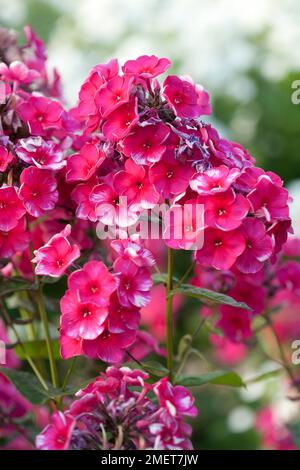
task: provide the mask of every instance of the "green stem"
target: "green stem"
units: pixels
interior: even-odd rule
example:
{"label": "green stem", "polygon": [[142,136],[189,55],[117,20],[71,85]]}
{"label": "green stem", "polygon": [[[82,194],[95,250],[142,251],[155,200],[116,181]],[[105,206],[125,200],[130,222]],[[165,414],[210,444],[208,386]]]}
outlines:
{"label": "green stem", "polygon": [[283,366],[293,385],[300,394],[300,386],[298,385],[297,384],[296,379],[292,370],[292,369],[289,364],[283,347],[281,343],[280,339],[274,326],[270,318],[268,317],[267,316],[267,321],[274,338],[279,352],[282,363]]}
{"label": "green stem", "polygon": [[192,272],[194,268],[195,263],[193,262],[188,268],[176,285],[175,288],[177,288],[181,286],[186,280]]}
{"label": "green stem", "polygon": [[37,378],[42,386],[46,391],[48,390],[48,386],[35,364],[31,358],[28,354],[25,347],[22,342],[21,338],[10,317],[8,313],[6,312],[6,308],[3,302],[1,302],[1,304],[3,315],[7,323],[12,329],[17,340],[23,352],[25,358],[29,364]]}
{"label": "green stem", "polygon": [[65,377],[63,381],[62,388],[63,393],[65,391],[68,384],[69,379],[74,369],[77,357],[73,357],[73,358],[71,362],[70,366],[67,371]]}
{"label": "green stem", "polygon": [[169,371],[169,379],[172,383],[173,379],[173,329],[172,306],[172,294],[171,294],[173,286],[173,250],[170,248],[168,248],[168,264],[167,279],[166,294],[167,298],[166,309],[166,320],[167,342],[167,367]]}
{"label": "green stem", "polygon": [[37,294],[37,302],[41,320],[43,324],[48,355],[50,368],[51,378],[53,386],[56,388],[58,387],[58,382],[56,364],[50,335],[47,314],[45,308],[43,296],[43,291],[41,283],[39,281],[39,288]]}

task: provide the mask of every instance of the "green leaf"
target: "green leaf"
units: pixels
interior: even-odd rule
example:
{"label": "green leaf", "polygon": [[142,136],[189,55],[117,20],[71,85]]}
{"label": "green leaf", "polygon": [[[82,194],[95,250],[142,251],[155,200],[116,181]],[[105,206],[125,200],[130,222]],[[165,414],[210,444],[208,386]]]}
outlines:
{"label": "green leaf", "polygon": [[252,310],[248,305],[243,302],[239,302],[227,295],[220,293],[215,292],[211,290],[194,286],[187,284],[183,284],[179,287],[174,289],[171,293],[172,297],[177,294],[181,294],[190,297],[196,298],[200,300],[204,303],[213,304],[217,304],[230,305],[230,306],[247,310]]}
{"label": "green leaf", "polygon": [[[154,273],[152,276],[153,281],[155,285],[160,284],[167,284],[167,277],[168,277],[167,273]],[[179,280],[177,277],[173,276],[173,282],[177,283]]]}
{"label": "green leaf", "polygon": [[289,430],[291,433],[294,443],[295,444],[297,449],[300,450],[300,421],[296,421],[298,422],[289,423],[287,426]]}
{"label": "green leaf", "polygon": [[14,384],[16,388],[30,403],[35,404],[43,404],[48,400],[54,398],[56,394],[51,385],[47,383],[49,390],[47,391],[42,387],[36,376],[28,372],[21,371],[13,369],[5,368],[0,368],[0,372],[1,372]]}
{"label": "green leaf", "polygon": [[276,376],[283,372],[284,369],[283,368],[279,368],[274,370],[266,372],[255,377],[246,381],[247,384],[257,383],[258,382],[267,380]]}
{"label": "green leaf", "polygon": [[[45,340],[37,340],[33,341],[26,341],[22,342],[23,348],[19,345],[14,349],[18,357],[23,360],[26,359],[26,355],[24,352],[24,347],[28,356],[34,359],[47,359],[48,355],[47,346]],[[61,360],[59,342],[57,338],[56,340],[52,340],[52,345],[55,359]]]}
{"label": "green leaf", "polygon": [[36,290],[37,286],[31,282],[25,279],[15,276],[17,277],[7,278],[1,278],[0,287],[0,297],[4,297],[4,296],[12,294],[19,291]]}
{"label": "green leaf", "polygon": [[28,372],[5,368],[0,368],[0,372],[4,374],[14,385],[19,392],[32,404],[43,404],[49,400],[53,400],[68,395],[73,395],[80,389],[85,387],[95,379],[92,378],[85,381],[81,384],[74,386],[70,386],[65,390],[58,388],[54,388],[50,383],[46,381],[48,390],[44,389],[34,374]]}
{"label": "green leaf", "polygon": [[210,384],[223,385],[234,387],[246,387],[246,386],[239,375],[233,371],[216,370],[218,371],[213,371],[208,373],[197,376],[181,376],[176,379],[176,384],[185,386],[189,387],[194,386],[201,386],[206,384]]}
{"label": "green leaf", "polygon": [[149,361],[142,364],[143,371],[144,370],[149,373],[156,376],[161,377],[167,376],[169,372],[167,368],[165,367],[160,363],[156,361]]}

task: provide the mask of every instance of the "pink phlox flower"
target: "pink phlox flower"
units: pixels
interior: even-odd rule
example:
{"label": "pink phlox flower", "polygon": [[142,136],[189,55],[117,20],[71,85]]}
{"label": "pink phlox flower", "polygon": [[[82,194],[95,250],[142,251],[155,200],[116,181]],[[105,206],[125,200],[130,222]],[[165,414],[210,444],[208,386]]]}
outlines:
{"label": "pink phlox flower", "polygon": [[45,275],[53,277],[58,277],[62,276],[68,267],[80,256],[80,252],[79,248],[76,244],[72,246],[68,238],[71,232],[71,225],[67,225],[61,232],[54,235],[45,245],[34,251],[35,258],[31,261],[37,264],[35,271],[37,275]]}
{"label": "pink phlox flower", "polygon": [[180,416],[188,416],[193,417],[197,416],[198,412],[197,408],[194,405],[194,399],[189,391],[185,387],[179,386],[174,386],[170,383],[166,377],[163,377],[160,381],[156,383],[153,389],[154,392],[158,398],[160,406],[167,410],[169,414],[173,417]]}
{"label": "pink phlox flower", "polygon": [[109,304],[109,299],[111,295],[117,288],[117,283],[113,275],[108,270],[102,261],[91,260],[84,265],[83,268],[72,272],[68,279],[68,288],[74,292],[77,292],[81,302],[90,302],[102,307],[107,307]]}
{"label": "pink phlox flower", "polygon": [[20,178],[20,182],[21,184],[19,192],[19,197],[23,203],[28,213],[34,217],[39,217],[43,215],[45,211],[53,210],[58,200],[57,182],[51,171],[47,170],[43,170],[34,166],[30,166],[22,171]]}
{"label": "pink phlox flower", "polygon": [[264,217],[268,222],[276,220],[284,220],[289,218],[289,210],[288,205],[289,195],[286,189],[274,183],[269,176],[263,175],[258,178],[257,186],[247,195],[248,199],[252,206],[254,213],[259,217]]}
{"label": "pink phlox flower", "polygon": [[205,91],[189,81],[183,78],[178,77],[174,75],[170,75],[165,80],[163,84],[163,95],[179,118],[197,118],[204,114],[211,114],[211,108],[209,102],[209,95]]}
{"label": "pink phlox flower", "polygon": [[9,258],[19,251],[23,251],[29,246],[30,238],[30,234],[26,229],[25,218],[19,220],[18,224],[9,231],[4,231],[0,230],[0,258]]}
{"label": "pink phlox flower", "polygon": [[3,185],[0,189],[0,230],[4,232],[8,232],[12,229],[17,225],[19,220],[26,214],[26,210],[18,196],[16,189],[12,186],[7,186]]}
{"label": "pink phlox flower", "polygon": [[106,139],[110,139],[112,141],[117,141],[127,136],[131,130],[134,125],[138,122],[137,99],[132,97],[128,102],[123,104],[109,114],[105,120],[102,129],[103,134]]}
{"label": "pink phlox flower", "polygon": [[108,309],[91,302],[83,302],[78,291],[68,290],[62,298],[60,304],[62,314],[61,319],[61,328],[67,335],[75,339],[79,338],[90,340],[97,338],[105,329],[105,321],[108,315]]}
{"label": "pink phlox flower", "polygon": [[72,200],[77,204],[76,211],[76,215],[78,219],[88,220],[92,222],[97,222],[98,218],[96,214],[96,204],[91,201],[90,196],[92,190],[97,183],[93,178],[88,181],[77,185],[72,192],[71,195]]}
{"label": "pink phlox flower", "polygon": [[19,140],[15,150],[18,157],[25,162],[29,164],[33,164],[40,169],[54,170],[58,170],[63,168],[66,164],[66,160],[64,158],[64,154],[63,150],[58,147],[53,141],[45,141],[42,137],[38,136]]}
{"label": "pink phlox flower", "polygon": [[246,274],[253,274],[261,270],[264,262],[270,258],[273,252],[273,242],[271,237],[266,232],[264,223],[260,220],[250,217],[244,220],[240,230],[246,241],[246,247],[243,253],[238,258],[236,262],[236,267],[242,272]]}
{"label": "pink phlox flower", "polygon": [[142,166],[138,165],[131,159],[127,159],[125,163],[125,170],[121,170],[115,174],[114,179],[115,186],[117,187],[122,195],[127,197],[129,203],[139,206],[143,209],[152,209],[158,202],[159,196],[153,184],[149,180],[146,170]]}
{"label": "pink phlox flower", "polygon": [[12,152],[9,151],[5,146],[1,145],[0,146],[0,173],[2,173],[6,171],[8,166],[11,164],[14,158]]}
{"label": "pink phlox flower", "polygon": [[166,58],[159,58],[154,55],[149,56],[147,55],[143,55],[134,60],[130,60],[126,61],[122,68],[123,72],[126,74],[130,74],[146,79],[150,79],[155,77],[163,73],[171,66],[171,62]]}
{"label": "pink phlox flower", "polygon": [[204,244],[202,248],[196,252],[196,259],[201,265],[208,266],[212,266],[217,269],[226,270],[232,267],[238,257],[242,254],[246,247],[245,239],[238,229],[226,232],[222,230],[210,228],[206,228],[204,234]]}
{"label": "pink phlox flower", "polygon": [[31,134],[36,135],[45,136],[48,129],[52,128],[59,127],[61,117],[63,110],[62,106],[58,102],[42,96],[37,96],[31,95],[28,99],[17,104],[17,112],[21,119],[28,124]]}
{"label": "pink phlox flower", "polygon": [[204,214],[203,205],[197,203],[197,200],[188,200],[182,205],[176,204],[170,207],[170,209],[164,214],[164,226],[163,237],[167,246],[175,249],[194,250],[199,249],[203,246],[204,236],[204,230],[205,226],[204,221]]}
{"label": "pink phlox flower", "polygon": [[190,185],[191,189],[195,191],[201,195],[211,195],[227,191],[232,185],[240,175],[240,170],[236,168],[229,168],[224,165],[220,165],[222,166],[210,168],[204,172],[195,173],[190,181]]}
{"label": "pink phlox flower", "polygon": [[132,239],[125,239],[123,240],[114,240],[111,242],[111,246],[116,253],[123,258],[132,260],[131,261],[135,264],[140,267],[149,267],[153,266],[156,262],[152,252],[148,249],[142,246],[138,240]]}
{"label": "pink phlox flower", "polygon": [[133,77],[127,76],[115,76],[104,84],[97,93],[95,97],[95,103],[99,110],[100,114],[102,118],[106,118],[109,114],[115,110],[120,106],[128,102],[130,94],[130,89],[133,81]]}
{"label": "pink phlox flower", "polygon": [[153,184],[157,191],[164,199],[168,199],[174,196],[185,192],[189,185],[190,179],[194,172],[191,166],[183,163],[175,159],[173,153],[167,152],[163,159],[151,166],[149,170],[149,181]]}
{"label": "pink phlox flower", "polygon": [[199,198],[199,203],[203,202],[205,208],[204,219],[207,226],[218,228],[227,231],[235,229],[241,225],[243,220],[248,214],[250,207],[248,200],[240,194],[235,194],[233,190],[230,189],[225,192],[210,196],[204,196]]}
{"label": "pink phlox flower", "polygon": [[16,60],[7,65],[7,64],[3,62],[0,63],[0,77],[4,80],[9,82],[13,82],[26,84],[30,83],[40,77],[40,73],[37,70],[31,69],[24,63],[20,61]]}
{"label": "pink phlox flower", "polygon": [[81,148],[80,152],[72,155],[67,159],[66,178],[67,182],[80,181],[85,181],[89,179],[96,171],[98,167],[102,164],[106,157],[103,151],[95,144],[87,143]]}
{"label": "pink phlox flower", "polygon": [[150,302],[151,296],[151,290],[153,283],[149,269],[143,267],[139,267],[130,260],[119,257],[114,263],[114,270],[116,277],[118,280],[118,289],[117,291],[120,303],[125,307],[130,307],[134,306],[139,308],[145,306]]}
{"label": "pink phlox flower", "polygon": [[158,161],[161,159],[166,149],[165,143],[170,131],[166,125],[162,123],[157,124],[143,123],[144,124],[133,128],[131,133],[123,140],[123,152],[127,157],[131,157],[138,165],[149,165]]}
{"label": "pink phlox flower", "polygon": [[42,433],[37,436],[36,441],[36,445],[37,449],[42,450],[64,450],[68,449],[70,442],[72,432],[75,426],[75,419],[71,415],[57,411],[52,415],[50,424],[44,429]]}

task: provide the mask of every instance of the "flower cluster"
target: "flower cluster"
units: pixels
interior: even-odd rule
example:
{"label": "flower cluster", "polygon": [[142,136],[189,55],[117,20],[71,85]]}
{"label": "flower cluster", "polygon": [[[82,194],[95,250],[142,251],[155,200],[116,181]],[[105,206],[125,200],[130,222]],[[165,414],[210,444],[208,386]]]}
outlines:
{"label": "flower cluster", "polygon": [[[172,386],[165,378],[154,384],[147,383],[148,375],[140,370],[134,370],[124,367],[118,369],[114,367],[109,367],[106,372],[85,388],[77,393],[77,398],[64,413],[58,411],[53,414],[51,422],[36,439],[37,448],[44,450],[64,450],[71,449],[75,450],[94,449],[157,449],[164,450],[191,449],[191,443],[189,439],[191,428],[182,420],[186,416],[193,417],[197,416],[197,411],[194,405],[194,400],[189,391],[181,386]],[[151,399],[151,392],[155,395],[158,401]]]}

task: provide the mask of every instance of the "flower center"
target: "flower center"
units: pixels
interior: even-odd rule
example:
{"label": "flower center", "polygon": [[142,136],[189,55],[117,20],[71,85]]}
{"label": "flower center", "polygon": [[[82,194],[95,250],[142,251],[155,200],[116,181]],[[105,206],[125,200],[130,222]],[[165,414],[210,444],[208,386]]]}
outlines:
{"label": "flower center", "polygon": [[151,142],[146,142],[143,144],[143,148],[147,149],[148,151],[150,149],[152,145]]}
{"label": "flower center", "polygon": [[64,266],[64,264],[63,260],[59,259],[57,261],[56,259],[56,264],[58,268],[60,268]]}
{"label": "flower center", "polygon": [[142,189],[143,187],[143,183],[141,182],[137,182],[136,185],[138,189]]}
{"label": "flower center", "polygon": [[83,317],[84,318],[85,318],[91,315],[91,311],[87,309],[84,309],[82,313]]}
{"label": "flower center", "polygon": [[167,178],[171,179],[169,178],[172,178],[174,173],[172,172],[174,171],[169,170],[169,172],[168,170],[166,174]]}
{"label": "flower center", "polygon": [[0,209],[5,209],[7,206],[8,205],[4,202],[0,202]]}
{"label": "flower center", "polygon": [[110,334],[108,330],[106,330],[102,333],[101,337],[104,341],[105,340],[109,338],[110,336]]}
{"label": "flower center", "polygon": [[225,214],[226,213],[226,209],[219,209],[218,211],[218,215],[221,216]]}
{"label": "flower center", "polygon": [[218,247],[222,246],[223,242],[221,240],[217,240],[214,242],[214,246],[217,247]]}

